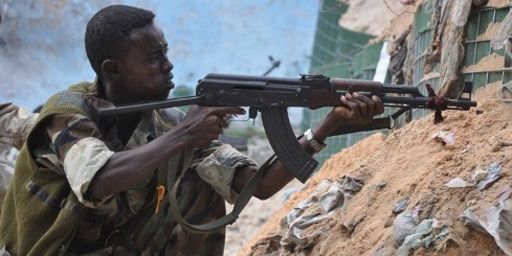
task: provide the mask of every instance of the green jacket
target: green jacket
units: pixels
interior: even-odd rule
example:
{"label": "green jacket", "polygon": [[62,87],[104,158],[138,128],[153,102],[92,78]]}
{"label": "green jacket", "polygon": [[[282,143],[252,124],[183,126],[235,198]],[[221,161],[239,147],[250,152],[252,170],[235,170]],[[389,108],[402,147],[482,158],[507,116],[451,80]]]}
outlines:
{"label": "green jacket", "polygon": [[60,93],[52,97],[46,104],[24,143],[17,160],[14,176],[5,198],[0,217],[0,246],[5,246],[10,253],[16,255],[61,255],[65,253],[80,221],[86,212],[84,208],[78,201],[68,184],[66,178],[48,169],[38,166],[31,154],[35,148],[47,142],[48,138],[41,135],[46,133],[38,132],[50,116],[57,114],[79,114],[93,118],[82,96],[87,85],[83,84],[75,87],[71,90]]}

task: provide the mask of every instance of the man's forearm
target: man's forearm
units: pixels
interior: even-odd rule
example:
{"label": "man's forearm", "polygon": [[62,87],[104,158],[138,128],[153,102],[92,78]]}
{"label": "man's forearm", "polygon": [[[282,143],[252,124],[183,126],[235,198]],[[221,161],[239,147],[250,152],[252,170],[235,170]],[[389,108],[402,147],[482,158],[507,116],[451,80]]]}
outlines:
{"label": "man's forearm", "polygon": [[89,194],[92,198],[97,200],[116,193],[130,189],[142,181],[148,179],[161,164],[169,159],[173,155],[177,153],[185,147],[186,143],[186,136],[178,132],[171,131],[145,145],[129,150],[114,153],[104,166],[96,175],[89,188]]}

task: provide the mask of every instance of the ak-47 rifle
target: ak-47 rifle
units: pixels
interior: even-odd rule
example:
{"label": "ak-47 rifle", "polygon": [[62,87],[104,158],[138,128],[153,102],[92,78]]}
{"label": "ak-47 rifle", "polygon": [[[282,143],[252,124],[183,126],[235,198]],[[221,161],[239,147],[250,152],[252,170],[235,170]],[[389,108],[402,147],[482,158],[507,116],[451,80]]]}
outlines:
{"label": "ak-47 rifle", "polygon": [[322,75],[303,75],[299,78],[276,78],[261,76],[250,76],[219,74],[209,74],[198,82],[196,89],[196,96],[178,98],[132,105],[101,109],[99,115],[112,115],[147,111],[157,109],[188,105],[217,106],[230,106],[249,107],[249,118],[255,118],[260,111],[266,135],[277,157],[294,176],[302,182],[306,182],[319,163],[301,147],[290,125],[287,107],[306,107],[312,109],[341,105],[340,96],[348,92],[358,92],[368,96],[375,95],[379,96],[387,107],[399,107],[398,111],[392,115],[386,117],[376,118],[369,124],[363,125],[347,124],[334,135],[344,134],[353,132],[392,128],[396,118],[408,110],[414,108],[432,109],[436,111],[435,122],[442,121],[441,111],[446,109],[461,110],[468,110],[476,105],[476,101],[471,101],[472,83],[466,83],[465,88],[459,99],[451,99],[435,95],[432,89],[427,85],[428,96],[423,95],[417,87],[388,84],[373,81],[333,78],[326,77]]}

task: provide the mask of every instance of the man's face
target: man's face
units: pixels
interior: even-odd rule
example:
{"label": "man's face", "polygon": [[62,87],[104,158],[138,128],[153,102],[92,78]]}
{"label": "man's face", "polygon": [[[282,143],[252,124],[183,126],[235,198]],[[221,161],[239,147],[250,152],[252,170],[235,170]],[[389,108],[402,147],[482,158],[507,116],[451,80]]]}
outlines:
{"label": "man's face", "polygon": [[166,55],[168,45],[160,28],[153,24],[147,26],[133,30],[124,44],[122,56],[118,60],[119,63],[118,68],[119,75],[116,84],[116,94],[120,96],[120,100],[126,103],[153,100],[161,100],[167,98],[170,90],[175,86],[172,81],[173,75],[171,71],[173,67]]}

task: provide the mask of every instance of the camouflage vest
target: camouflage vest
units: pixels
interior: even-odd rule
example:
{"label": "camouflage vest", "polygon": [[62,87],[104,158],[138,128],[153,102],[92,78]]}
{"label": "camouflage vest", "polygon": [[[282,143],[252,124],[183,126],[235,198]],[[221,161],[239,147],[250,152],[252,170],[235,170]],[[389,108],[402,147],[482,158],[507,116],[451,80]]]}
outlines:
{"label": "camouflage vest", "polygon": [[80,114],[95,120],[92,112],[83,98],[83,94],[87,92],[88,82],[73,87],[50,98],[42,110],[40,115],[29,134],[21,150],[16,163],[15,173],[3,204],[0,219],[0,247],[5,246],[10,253],[17,255],[61,255],[65,253],[77,229],[78,224],[85,215],[85,210],[69,187],[66,178],[51,170],[38,166],[31,154],[35,148],[49,142],[45,132],[39,132],[51,115],[59,114]]}

